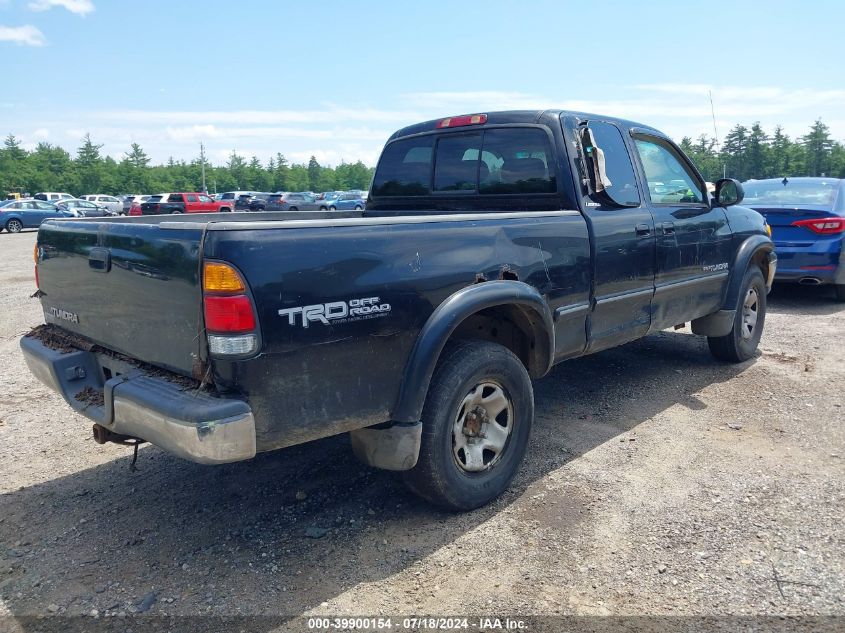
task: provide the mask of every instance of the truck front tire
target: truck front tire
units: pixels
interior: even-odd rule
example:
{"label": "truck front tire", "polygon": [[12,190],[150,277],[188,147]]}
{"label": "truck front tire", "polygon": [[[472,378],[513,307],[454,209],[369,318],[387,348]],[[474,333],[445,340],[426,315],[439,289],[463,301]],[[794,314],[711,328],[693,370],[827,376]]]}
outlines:
{"label": "truck front tire", "polygon": [[422,435],[419,459],[415,467],[403,474],[404,481],[412,491],[436,505],[455,511],[466,511],[485,505],[505,491],[517,472],[527,448],[534,416],[533,390],[529,376],[521,361],[509,350],[501,345],[484,341],[458,341],[449,344],[442,354],[429,388],[422,415]]}
{"label": "truck front tire", "polygon": [[716,337],[708,337],[708,344],[712,354],[718,359],[733,363],[746,361],[754,355],[758,346],[764,326],[766,313],[766,287],[762,272],[757,266],[750,266],[745,273],[739,295],[733,326],[730,332],[724,336]]}

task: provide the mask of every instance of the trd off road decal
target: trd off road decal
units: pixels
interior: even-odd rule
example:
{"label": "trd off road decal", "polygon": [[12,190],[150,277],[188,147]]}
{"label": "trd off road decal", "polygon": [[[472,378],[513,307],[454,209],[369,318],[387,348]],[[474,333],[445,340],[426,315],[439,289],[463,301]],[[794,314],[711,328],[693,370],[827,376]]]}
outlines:
{"label": "trd off road decal", "polygon": [[725,263],[721,263],[712,265],[706,265],[702,267],[702,270],[706,272],[717,272],[729,269],[729,265],[726,261]]}
{"label": "trd off road decal", "polygon": [[283,317],[287,315],[289,325],[293,326],[300,322],[303,328],[308,328],[311,322],[319,322],[325,325],[346,323],[382,317],[387,316],[391,309],[391,305],[387,303],[382,303],[379,297],[362,298],[283,309],[279,309],[278,314]]}

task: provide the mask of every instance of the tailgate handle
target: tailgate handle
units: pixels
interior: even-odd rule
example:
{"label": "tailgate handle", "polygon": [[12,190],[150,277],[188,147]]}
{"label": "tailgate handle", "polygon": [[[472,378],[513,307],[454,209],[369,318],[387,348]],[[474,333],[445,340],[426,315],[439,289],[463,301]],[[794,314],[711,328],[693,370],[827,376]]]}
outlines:
{"label": "tailgate handle", "polygon": [[111,265],[110,251],[105,248],[92,248],[89,254],[89,267],[96,272],[101,272],[105,273],[109,272]]}

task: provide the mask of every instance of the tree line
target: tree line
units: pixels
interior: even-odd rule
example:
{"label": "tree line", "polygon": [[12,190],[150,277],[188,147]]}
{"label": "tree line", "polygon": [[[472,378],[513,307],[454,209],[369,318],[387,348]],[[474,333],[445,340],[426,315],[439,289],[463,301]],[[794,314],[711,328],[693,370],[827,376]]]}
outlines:
{"label": "tree line", "polygon": [[706,179],[711,182],[726,176],[740,180],[804,176],[822,176],[845,178],[845,144],[832,139],[828,127],[820,120],[816,120],[805,135],[792,139],[784,132],[782,126],[776,126],[771,134],[767,134],[758,121],[750,127],[736,125],[726,134],[720,148],[714,138],[702,134],[694,142],[689,136],[682,139],[680,146],[691,158]]}
{"label": "tree line", "polygon": [[[61,147],[42,141],[31,151],[27,151],[13,134],[8,134],[0,151],[0,199],[5,198],[7,192],[15,191],[33,193],[47,191],[67,192],[76,195],[99,193],[116,195],[130,193],[151,193],[171,191],[202,191],[203,160],[199,157],[188,162],[171,158],[164,165],[154,165],[139,143],[134,143],[119,161],[101,154],[102,145],[95,144],[86,133],[74,157]],[[205,163],[205,182],[211,192],[236,190],[259,191],[320,191],[368,189],[374,171],[361,162],[343,163],[335,167],[321,166],[313,155],[307,164],[290,163],[280,152],[263,164],[257,157],[247,159],[233,151],[225,165],[216,166]]]}
{"label": "tree line", "polygon": [[[188,162],[171,158],[165,165],[154,165],[139,144],[134,143],[119,161],[101,154],[102,145],[95,144],[87,133],[74,157],[58,146],[42,141],[31,151],[26,151],[14,135],[8,134],[0,151],[0,199],[8,192],[60,191],[80,195],[95,193],[111,194],[201,190],[203,160],[198,157]],[[703,134],[696,140],[684,136],[680,144],[708,181],[715,181],[724,175],[741,180],[775,177],[818,176],[845,178],[845,144],[832,139],[828,127],[820,120],[816,120],[805,135],[792,139],[778,126],[768,135],[758,121],[749,127],[738,124],[729,131],[720,146],[714,138]],[[312,156],[307,164],[292,164],[279,152],[265,163],[253,156],[248,160],[233,151],[224,166],[205,165],[207,187],[212,191],[242,190],[255,191],[318,191],[368,189],[374,170],[361,162],[341,164],[335,167],[323,166]]]}

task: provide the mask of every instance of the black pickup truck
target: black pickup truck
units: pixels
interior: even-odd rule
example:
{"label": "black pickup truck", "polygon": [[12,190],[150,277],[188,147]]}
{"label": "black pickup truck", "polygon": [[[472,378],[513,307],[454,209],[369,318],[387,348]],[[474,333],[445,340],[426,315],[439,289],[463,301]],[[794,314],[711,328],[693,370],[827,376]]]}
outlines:
{"label": "black pickup truck", "polygon": [[619,345],[662,329],[690,322],[693,332],[706,336],[716,358],[737,363],[753,357],[761,335],[776,258],[763,216],[740,205],[743,190],[736,180],[719,180],[712,199],[699,172],[671,140],[651,127],[598,115],[548,110],[477,114],[424,122],[398,131],[388,140],[378,164],[365,210],[345,213],[272,213],[45,221],[38,234],[36,273],[46,322],[20,341],[30,369],[78,411],[94,420],[97,441],[144,439],[186,459],[209,464],[249,459],[259,453],[349,431],[354,452],[369,465],[401,471],[413,491],[449,509],[471,509],[490,501],[508,486],[527,450],[534,412],[532,382],[559,362]]}

